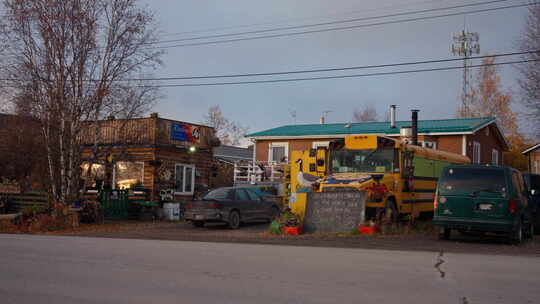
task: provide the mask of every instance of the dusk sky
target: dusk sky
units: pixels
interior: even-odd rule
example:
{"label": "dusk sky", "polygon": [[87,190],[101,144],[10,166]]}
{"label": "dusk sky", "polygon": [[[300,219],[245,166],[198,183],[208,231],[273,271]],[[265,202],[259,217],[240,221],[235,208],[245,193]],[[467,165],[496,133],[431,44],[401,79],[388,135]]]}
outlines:
{"label": "dusk sky", "polygon": [[[462,31],[465,22],[467,30],[480,33],[481,54],[515,52],[525,23],[528,8],[520,7],[494,11],[411,22],[291,36],[204,45],[166,48],[163,67],[153,73],[157,77],[194,76],[271,72],[381,64],[451,58],[452,33]],[[247,126],[251,132],[294,123],[289,111],[297,111],[297,123],[318,123],[322,111],[330,111],[326,122],[347,122],[351,120],[353,110],[367,104],[374,104],[381,117],[390,104],[398,104],[398,119],[409,119],[411,108],[421,109],[420,119],[441,119],[454,117],[462,86],[462,70],[443,71],[341,79],[273,83],[164,88],[164,98],[158,102],[154,110],[164,117],[198,123],[211,105],[220,105],[226,117]],[[281,0],[265,1],[243,0],[213,1],[146,0],[142,2],[155,12],[163,40],[179,39],[325,22],[452,6],[485,1],[415,0],[367,0],[363,1],[343,0],[338,1],[320,0]],[[511,0],[487,5],[390,18],[268,33],[201,40],[187,40],[161,45],[166,46],[224,39],[230,39],[413,18],[528,3],[522,0]],[[160,83],[167,84],[257,80],[358,74],[463,65],[460,61],[448,63],[393,68],[347,71],[343,72],[299,74],[269,77],[251,77],[227,79],[180,80]],[[508,65],[499,68],[504,87],[513,90],[517,101],[519,94],[516,68]],[[498,58],[498,62],[516,60],[520,57]]]}

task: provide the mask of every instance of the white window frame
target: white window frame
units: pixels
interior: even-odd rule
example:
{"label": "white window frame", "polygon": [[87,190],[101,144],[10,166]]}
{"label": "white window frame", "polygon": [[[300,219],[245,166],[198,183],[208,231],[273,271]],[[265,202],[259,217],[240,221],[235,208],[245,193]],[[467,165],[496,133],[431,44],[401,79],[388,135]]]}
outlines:
{"label": "white window frame", "polygon": [[[114,190],[116,189],[117,179],[116,181],[117,173],[117,169],[116,168],[119,162],[130,162],[128,161],[119,161],[113,164],[113,178],[112,189]],[[137,163],[142,164],[141,175],[141,184],[144,184],[144,162],[142,161],[135,161],[132,163]]]}
{"label": "white window frame", "polygon": [[480,164],[481,162],[481,144],[478,142],[474,141],[473,144],[473,163],[476,164]]}
{"label": "white window frame", "polygon": [[492,149],[492,164],[495,165],[499,165],[499,151],[496,149]]}
{"label": "white window frame", "polygon": [[269,144],[268,155],[268,162],[274,162],[279,163],[282,161],[280,160],[274,160],[273,157],[273,148],[276,147],[283,147],[285,152],[284,154],[287,159],[289,158],[288,152],[289,148],[289,143],[287,142],[274,142],[276,143],[271,143]]}
{"label": "white window frame", "polygon": [[320,147],[328,148],[329,147],[329,143],[331,142],[327,141],[315,141],[313,142],[312,143],[312,148],[315,149],[319,148]]}
{"label": "white window frame", "polygon": [[[174,175],[175,189],[175,195],[192,195],[194,194],[195,184],[195,173],[196,169],[195,165],[191,164],[177,163],[175,165]],[[192,168],[191,177],[192,184],[191,191],[187,192],[183,191],[179,191],[176,187],[177,175],[177,167],[182,165],[184,169],[182,171],[183,177],[183,181],[182,190],[185,190],[186,182],[186,168]]]}

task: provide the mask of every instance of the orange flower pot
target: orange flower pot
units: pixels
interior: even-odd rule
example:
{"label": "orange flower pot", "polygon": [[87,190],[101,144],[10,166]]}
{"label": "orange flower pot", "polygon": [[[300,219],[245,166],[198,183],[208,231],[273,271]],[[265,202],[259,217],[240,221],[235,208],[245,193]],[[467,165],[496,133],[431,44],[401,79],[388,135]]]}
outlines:
{"label": "orange flower pot", "polygon": [[294,226],[296,227],[284,227],[284,231],[286,235],[300,235],[302,232],[302,228],[298,226]]}
{"label": "orange flower pot", "polygon": [[364,235],[372,235],[376,232],[376,228],[375,226],[371,226],[359,225],[359,232]]}

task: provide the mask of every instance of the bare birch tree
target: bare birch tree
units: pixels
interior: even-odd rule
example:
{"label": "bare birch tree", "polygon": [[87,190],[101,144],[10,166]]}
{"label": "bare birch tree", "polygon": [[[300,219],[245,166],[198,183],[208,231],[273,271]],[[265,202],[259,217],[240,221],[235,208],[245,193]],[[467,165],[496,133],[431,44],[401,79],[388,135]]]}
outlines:
{"label": "bare birch tree", "polygon": [[[60,202],[67,203],[78,195],[80,167],[80,133],[91,122],[98,124],[99,120],[112,114],[126,118],[132,117],[145,110],[156,96],[156,90],[145,83],[134,79],[159,65],[161,52],[151,47],[151,43],[156,40],[153,14],[147,9],[139,7],[138,0],[3,0],[6,16],[1,22],[1,32],[3,44],[0,48],[3,56],[2,69],[7,86],[14,88],[12,94],[19,97],[17,106],[28,111],[40,122],[44,140],[53,197]],[[95,135],[97,144],[99,138],[99,126]]]}
{"label": "bare birch tree", "polygon": [[215,129],[216,135],[220,140],[222,144],[236,146],[241,145],[245,135],[247,134],[248,128],[244,126],[237,122],[231,121],[224,116],[221,109],[219,105],[214,105],[209,108],[207,113],[204,117],[203,123]]}
{"label": "bare birch tree", "polygon": [[353,121],[356,122],[371,122],[378,121],[378,115],[376,109],[373,105],[369,104],[368,104],[359,109],[355,109],[353,113]]}

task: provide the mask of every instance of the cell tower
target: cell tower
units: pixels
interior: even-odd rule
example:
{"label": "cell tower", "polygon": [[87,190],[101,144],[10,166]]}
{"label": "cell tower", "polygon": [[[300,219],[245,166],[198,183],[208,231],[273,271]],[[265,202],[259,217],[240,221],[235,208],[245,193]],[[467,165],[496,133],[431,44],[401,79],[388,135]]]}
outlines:
{"label": "cell tower", "polygon": [[461,32],[453,35],[453,39],[454,43],[452,44],[451,49],[452,53],[457,56],[463,57],[463,79],[462,104],[463,112],[469,114],[469,105],[472,97],[469,91],[470,89],[470,80],[471,76],[470,69],[471,61],[470,57],[474,54],[480,54],[479,34],[475,32],[467,32],[463,29]]}

